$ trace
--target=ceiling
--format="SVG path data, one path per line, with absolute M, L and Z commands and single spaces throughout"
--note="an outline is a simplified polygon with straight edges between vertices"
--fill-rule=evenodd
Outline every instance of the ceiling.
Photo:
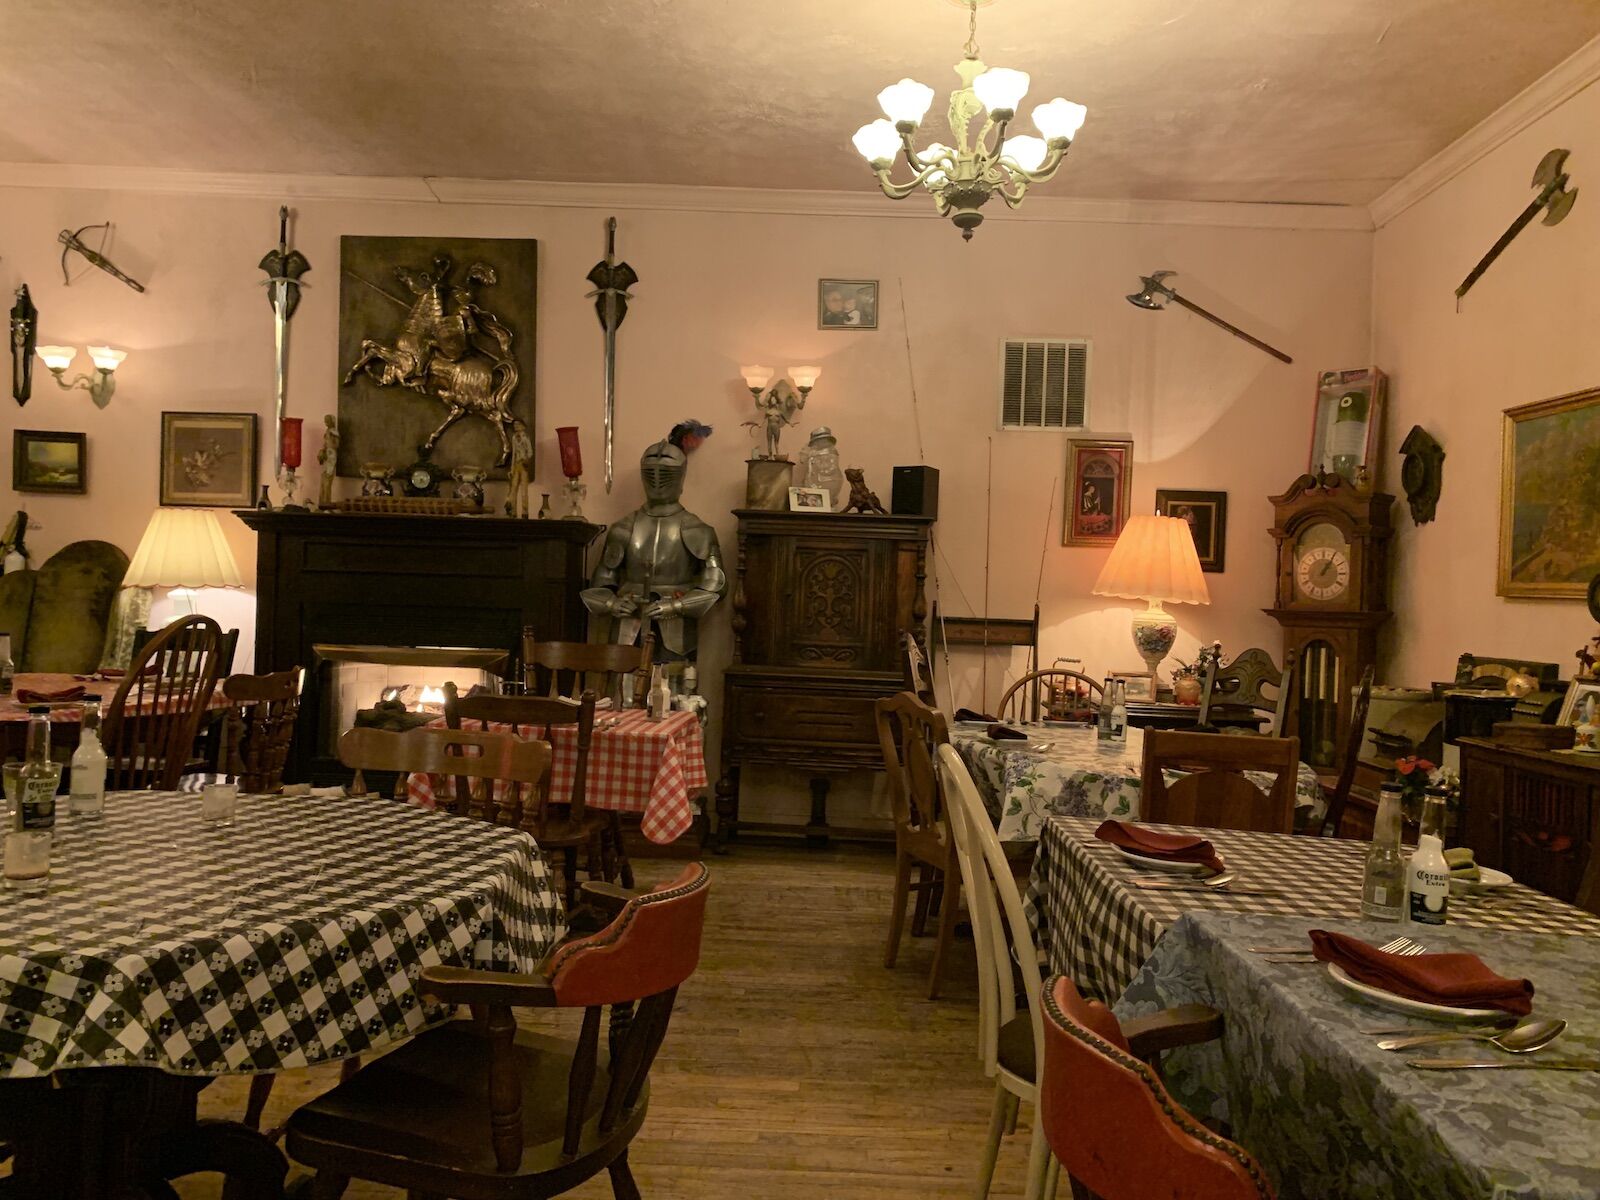
M 0 130 L 0 162 L 65 163 L 228 171 L 871 190 L 870 174 L 848 143 L 852 131 L 877 114 L 875 92 L 905 74 L 939 89 L 929 120 L 938 127 L 967 20 L 951 0 L 281 0 L 0 0 L 0 110 L 14 115 Z M 1365 204 L 1600 32 L 1600 0 L 1040 0 L 1003 0 L 980 11 L 978 37 L 986 63 L 1029 70 L 1035 85 L 1023 109 L 1059 93 L 1089 105 L 1088 120 L 1051 194 L 1105 198 Z

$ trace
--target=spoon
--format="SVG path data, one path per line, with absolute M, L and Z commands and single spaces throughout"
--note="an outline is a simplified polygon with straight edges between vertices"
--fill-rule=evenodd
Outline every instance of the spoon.
M 1153 879 L 1137 879 L 1133 881 L 1137 886 L 1151 888 L 1190 888 L 1200 885 L 1213 888 L 1223 888 L 1236 877 L 1236 872 L 1224 871 L 1209 877 L 1201 878 L 1193 876 Z
M 1544 1019 L 1527 1022 L 1503 1033 L 1473 1032 L 1466 1031 L 1429 1033 L 1379 1040 L 1376 1044 L 1378 1048 L 1387 1051 L 1396 1051 L 1412 1047 L 1459 1040 L 1485 1042 L 1514 1055 L 1530 1053 L 1550 1044 L 1564 1033 L 1568 1023 L 1561 1019 Z

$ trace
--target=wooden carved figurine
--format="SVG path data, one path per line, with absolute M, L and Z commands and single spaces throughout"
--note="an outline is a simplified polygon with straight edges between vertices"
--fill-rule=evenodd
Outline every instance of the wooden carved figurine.
M 850 484 L 850 496 L 843 512 L 859 512 L 865 514 L 882 514 L 886 515 L 886 511 L 873 491 L 865 483 L 862 468 L 847 468 L 844 473 Z
M 324 416 L 325 430 L 323 445 L 317 456 L 321 469 L 319 500 L 319 508 L 329 509 L 333 503 L 333 489 L 337 471 L 337 457 L 340 438 L 336 418 L 332 413 Z

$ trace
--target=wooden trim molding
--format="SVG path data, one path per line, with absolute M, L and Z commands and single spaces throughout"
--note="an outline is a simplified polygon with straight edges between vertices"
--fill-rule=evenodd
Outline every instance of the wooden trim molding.
M 1381 228 L 1494 150 L 1590 86 L 1600 79 L 1600 37 L 1596 37 L 1456 140 L 1385 191 L 1369 207 L 1374 228 Z

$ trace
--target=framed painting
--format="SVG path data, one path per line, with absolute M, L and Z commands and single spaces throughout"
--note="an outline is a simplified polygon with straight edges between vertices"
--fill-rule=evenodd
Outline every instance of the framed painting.
M 1556 723 L 1560 726 L 1571 727 L 1586 723 L 1595 724 L 1597 715 L 1600 715 L 1600 681 L 1579 679 L 1569 685 Z
M 1581 599 L 1586 596 L 1590 580 L 1600 571 L 1600 387 L 1504 410 L 1497 594 L 1509 597 Z
M 878 300 L 879 286 L 877 280 L 820 279 L 818 283 L 818 327 L 822 329 L 861 330 L 874 330 L 878 328 Z
M 17 429 L 14 433 L 13 448 L 13 489 L 20 492 L 82 494 L 86 493 L 86 435 L 82 433 L 27 430 Z
M 1062 544 L 1082 546 L 1112 545 L 1126 522 L 1129 505 L 1133 444 L 1131 439 L 1101 439 L 1073 438 L 1068 441 Z
M 1189 524 L 1203 573 L 1223 573 L 1225 568 L 1227 492 L 1162 489 L 1156 489 L 1156 510 L 1159 515 L 1181 518 Z
M 1378 462 L 1386 392 L 1387 377 L 1376 367 L 1320 372 L 1318 379 L 1308 472 L 1314 475 L 1328 474 L 1340 476 L 1352 484 L 1358 483 L 1362 469 L 1366 468 L 1370 477 Z
M 163 412 L 161 422 L 160 479 L 159 501 L 162 506 L 248 509 L 254 503 L 257 479 L 257 415 L 252 413 Z

